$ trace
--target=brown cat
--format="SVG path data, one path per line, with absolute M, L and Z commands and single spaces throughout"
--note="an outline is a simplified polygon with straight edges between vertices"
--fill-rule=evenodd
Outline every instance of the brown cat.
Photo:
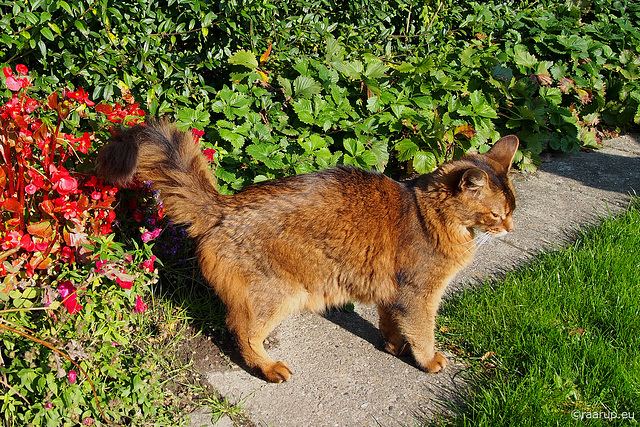
M 168 122 L 161 120 L 119 131 L 98 156 L 98 172 L 109 181 L 122 185 L 130 182 L 136 172 L 159 191 L 168 215 L 177 223 L 189 224 L 189 235 L 196 240 L 201 271 L 227 307 L 227 326 L 234 333 L 243 358 L 249 367 L 258 369 L 269 382 L 287 381 L 292 373 L 285 363 L 272 361 L 262 345 L 265 338 L 288 314 L 305 309 L 317 312 L 353 300 L 376 304 L 380 315 L 380 329 L 388 351 L 395 355 L 407 354 L 411 350 L 419 367 L 435 374 L 447 365 L 445 357 L 434 349 L 435 318 L 444 289 L 453 276 L 471 261 L 478 235 L 501 235 L 513 229 L 512 213 L 515 207 L 515 197 L 508 173 L 518 146 L 517 136 L 501 138 L 485 155 L 470 155 L 444 164 L 435 171 L 406 182 L 397 182 L 381 174 L 348 167 L 340 167 L 249 186 L 234 196 L 219 195 L 206 159 L 190 134 L 180 131 Z

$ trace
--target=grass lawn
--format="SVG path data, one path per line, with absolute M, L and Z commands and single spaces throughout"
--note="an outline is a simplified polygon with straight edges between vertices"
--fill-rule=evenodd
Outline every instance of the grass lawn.
M 568 247 L 539 256 L 530 265 L 506 275 L 504 280 L 490 282 L 481 287 L 466 291 L 447 301 L 440 310 L 441 342 L 459 350 L 472 366 L 472 384 L 466 405 L 455 418 L 444 420 L 444 424 L 471 426 L 500 426 L 595 425 L 637 425 L 640 418 L 640 200 L 634 200 L 626 213 L 614 218 L 607 218 L 598 226 L 579 234 L 576 242 Z

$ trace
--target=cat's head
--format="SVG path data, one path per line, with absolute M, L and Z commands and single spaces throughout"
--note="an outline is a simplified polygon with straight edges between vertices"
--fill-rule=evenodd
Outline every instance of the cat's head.
M 513 230 L 514 226 L 512 215 L 515 208 L 515 193 L 509 177 L 509 173 L 512 162 L 518 148 L 519 142 L 517 136 L 512 135 L 501 138 L 486 154 L 470 155 L 452 163 L 453 168 L 450 172 L 454 179 L 449 182 L 455 195 L 455 214 L 461 225 L 477 233 L 486 233 L 493 236 L 501 236 Z

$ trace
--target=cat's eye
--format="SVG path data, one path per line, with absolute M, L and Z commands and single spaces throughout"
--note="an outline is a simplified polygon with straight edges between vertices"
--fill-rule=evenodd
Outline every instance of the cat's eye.
M 492 211 L 490 214 L 494 219 L 499 219 L 502 217 L 497 213 Z

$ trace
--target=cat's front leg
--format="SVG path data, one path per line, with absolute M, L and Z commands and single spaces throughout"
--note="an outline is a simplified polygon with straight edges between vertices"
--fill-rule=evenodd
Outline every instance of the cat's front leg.
M 398 328 L 404 339 L 408 342 L 417 365 L 422 369 L 431 373 L 436 373 L 447 367 L 447 360 L 443 354 L 435 350 L 435 320 L 441 297 L 441 293 L 430 293 L 426 295 L 414 296 L 410 298 L 406 298 L 404 302 L 399 305 L 393 316 L 396 320 Z

